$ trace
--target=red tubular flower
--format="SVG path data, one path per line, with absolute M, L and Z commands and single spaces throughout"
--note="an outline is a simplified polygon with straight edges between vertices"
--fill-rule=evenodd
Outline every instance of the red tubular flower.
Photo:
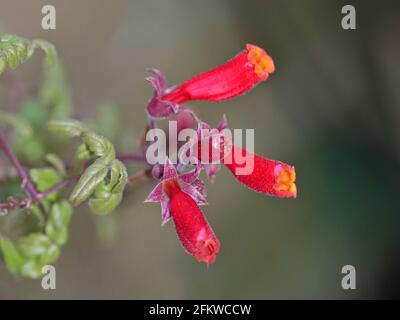
M 198 100 L 219 101 L 236 97 L 247 92 L 260 82 L 267 79 L 269 75 L 274 72 L 275 68 L 272 58 L 262 49 L 251 44 L 247 44 L 246 49 L 227 62 L 213 69 L 198 75 L 188 80 L 175 88 L 170 92 L 162 96 L 161 100 L 179 104 L 191 100 Z
M 232 157 L 229 157 L 231 161 L 224 162 L 225 166 L 230 170 L 237 180 L 255 191 L 270 195 L 287 198 L 296 198 L 297 194 L 297 190 L 295 182 L 296 177 L 295 168 L 292 166 L 280 162 L 267 159 L 251 153 L 243 149 L 233 146 L 232 149 Z M 250 157 L 254 157 L 254 170 L 249 174 L 242 174 L 244 175 L 237 174 L 236 169 L 245 167 L 245 163 L 238 163 L 235 158 L 234 154 L 238 154 L 241 152 L 243 157 L 247 158 Z M 229 159 L 226 156 L 225 159 Z
M 170 200 L 169 206 L 175 225 L 178 236 L 187 252 L 195 257 L 198 261 L 202 261 L 208 264 L 214 263 L 216 259 L 216 255 L 220 249 L 220 243 L 213 232 L 202 212 L 191 196 L 181 190 L 179 183 L 176 179 L 170 179 L 163 182 L 163 187 Z

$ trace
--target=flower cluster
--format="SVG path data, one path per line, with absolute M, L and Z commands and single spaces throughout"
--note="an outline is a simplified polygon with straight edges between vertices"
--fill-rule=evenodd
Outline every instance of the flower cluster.
M 249 188 L 261 193 L 274 196 L 288 198 L 295 198 L 297 193 L 295 182 L 296 177 L 294 166 L 264 158 L 233 144 L 230 138 L 224 134 L 224 129 L 228 128 L 228 123 L 225 115 L 216 128 L 212 128 L 200 119 L 185 103 L 196 100 L 219 101 L 233 98 L 245 94 L 261 82 L 267 80 L 270 74 L 275 71 L 274 61 L 263 49 L 249 43 L 246 48 L 229 61 L 215 68 L 200 74 L 175 87 L 167 87 L 165 78 L 161 72 L 155 69 L 148 70 L 154 75 L 147 78 L 156 91 L 146 107 L 149 120 L 148 128 L 154 128 L 157 119 L 173 119 L 177 121 L 179 130 L 195 126 L 198 133 L 198 140 L 190 146 L 195 149 L 194 154 L 198 160 L 202 160 L 203 149 L 207 149 L 213 156 L 207 161 L 200 161 L 188 171 L 187 166 L 179 161 L 175 165 L 166 157 L 164 162 L 153 166 L 153 175 L 159 182 L 147 198 L 146 202 L 161 202 L 163 224 L 172 218 L 174 222 L 178 236 L 186 251 L 200 261 L 210 264 L 215 262 L 216 256 L 220 249 L 220 244 L 199 206 L 206 204 L 206 195 L 204 185 L 199 177 L 202 170 L 206 172 L 208 179 L 212 182 L 220 168 L 221 164 L 227 167 L 237 180 Z M 238 170 L 246 164 L 238 159 L 252 158 L 253 166 L 251 171 L 245 174 L 238 174 Z M 203 129 L 209 129 L 205 135 Z

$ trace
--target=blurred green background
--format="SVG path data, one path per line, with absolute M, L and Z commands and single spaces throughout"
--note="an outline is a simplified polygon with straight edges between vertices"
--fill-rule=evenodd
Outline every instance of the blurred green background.
M 276 71 L 267 81 L 245 96 L 221 103 L 193 103 L 201 118 L 214 125 L 226 112 L 231 128 L 255 128 L 255 149 L 258 154 L 296 165 L 298 198 L 294 200 L 276 199 L 257 194 L 243 187 L 223 168 L 214 183 L 208 187 L 208 205 L 204 210 L 223 246 L 216 263 L 208 268 L 183 252 L 171 222 L 160 228 L 160 205 L 142 203 L 153 184 L 147 183 L 129 189 L 122 205 L 109 217 L 97 222 L 85 204 L 76 210 L 72 221 L 70 239 L 57 263 L 57 290 L 43 291 L 39 281 L 16 279 L 0 264 L 0 299 L 16 298 L 171 299 L 223 298 L 228 299 L 325 298 L 400 298 L 400 209 L 397 184 L 400 179 L 400 61 L 400 11 L 395 1 L 325 1 L 309 0 L 211 1 L 158 0 L 144 1 L 82 1 L 0 0 L 0 29 L 28 38 L 40 37 L 54 43 L 64 64 L 66 77 L 71 89 L 76 118 L 92 119 L 103 102 L 114 102 L 119 115 L 121 132 L 117 145 L 120 151 L 132 151 L 144 125 L 146 103 L 153 91 L 144 79 L 147 67 L 157 67 L 165 73 L 170 84 L 178 83 L 193 75 L 223 62 L 241 50 L 247 42 L 264 47 L 275 61 Z M 27 92 L 34 94 L 43 77 L 40 53 L 12 73 L 25 84 Z M 41 7 L 46 4 L 54 4 L 57 14 L 57 29 L 52 31 L 41 30 Z M 353 4 L 357 11 L 357 30 L 343 30 L 341 9 L 344 4 Z M 342 265 L 353 264 L 357 272 L 357 290 L 341 289 Z M 2 89 L 0 99 L 5 101 Z

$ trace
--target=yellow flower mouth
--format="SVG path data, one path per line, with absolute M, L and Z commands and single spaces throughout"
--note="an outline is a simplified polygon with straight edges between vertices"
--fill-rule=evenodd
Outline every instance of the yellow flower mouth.
M 282 191 L 289 194 L 294 197 L 296 197 L 297 193 L 297 188 L 295 183 L 296 177 L 296 175 L 294 167 L 283 168 L 281 165 L 278 170 L 279 170 L 276 179 L 276 183 L 273 188 L 277 191 Z
M 275 68 L 274 63 L 271 57 L 262 49 L 256 46 L 249 44 L 247 46 L 248 53 L 247 57 L 250 63 L 254 64 L 254 71 L 257 75 L 259 78 L 264 79 L 268 78 L 268 75 L 274 72 Z

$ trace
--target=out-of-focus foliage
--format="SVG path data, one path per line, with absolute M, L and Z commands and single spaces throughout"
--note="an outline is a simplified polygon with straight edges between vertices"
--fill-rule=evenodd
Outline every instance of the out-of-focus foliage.
M 0 74 L 8 68 L 12 69 L 31 58 L 36 48 L 41 48 L 48 58 L 44 70 L 44 79 L 39 87 L 36 95 L 23 96 L 16 112 L 0 111 L 0 129 L 10 127 L 14 130 L 7 130 L 13 150 L 22 163 L 31 167 L 29 174 L 31 180 L 38 192 L 45 192 L 65 180 L 80 176 L 68 200 L 63 190 L 48 193 L 38 202 L 32 203 L 26 212 L 13 212 L 13 224 L 4 223 L 4 219 L 0 219 L 0 247 L 5 265 L 12 274 L 33 279 L 41 276 L 43 266 L 54 263 L 60 257 L 61 247 L 68 242 L 68 228 L 73 212 L 72 205 L 76 206 L 92 196 L 88 203 L 92 211 L 101 215 L 105 215 L 112 211 L 120 202 L 128 177 L 126 167 L 116 158 L 114 146 L 107 138 L 94 132 L 97 131 L 112 138 L 116 138 L 118 126 L 118 118 L 111 104 L 101 106 L 94 122 L 87 126 L 77 121 L 69 120 L 73 111 L 70 90 L 64 79 L 64 72 L 53 45 L 43 40 L 30 41 L 17 36 L 0 34 Z M 13 175 L 7 173 L 4 167 L 4 177 L 0 177 L 3 183 L 0 195 L 0 203 L 10 197 L 22 197 L 26 194 L 21 186 L 21 180 L 10 165 Z M 65 137 L 81 137 L 82 143 L 78 147 L 72 162 L 67 165 L 64 156 L 68 156 Z M 64 137 L 49 134 L 49 130 L 63 133 Z M 93 159 L 93 164 L 87 164 Z
M 4 236 L 0 236 L 0 243 L 6 265 L 10 272 L 24 277 L 33 278 L 39 278 L 42 274 L 42 269 L 45 265 L 53 263 L 57 260 L 60 254 L 60 247 L 66 243 L 68 238 L 68 227 L 72 214 L 72 207 L 68 202 L 62 198 L 59 192 L 55 192 L 47 195 L 41 203 L 44 206 L 42 208 L 36 205 L 32 205 L 32 213 L 38 221 L 36 230 L 14 241 L 12 241 Z M 40 169 L 31 169 L 30 174 L 31 178 L 39 191 L 45 191 L 60 182 L 62 180 L 54 168 L 42 168 Z M 48 217 L 43 216 L 43 209 L 48 213 Z
M 62 66 L 59 63 L 50 68 L 45 68 L 45 78 L 36 97 L 28 97 L 22 102 L 20 112 L 19 119 L 29 122 L 33 129 L 33 134 L 26 136 L 21 135 L 15 138 L 13 142 L 13 146 L 16 152 L 31 162 L 34 162 L 43 159 L 47 152 L 56 152 L 60 141 L 49 135 L 46 129 L 46 122 L 52 119 L 59 119 L 68 118 L 71 114 L 72 110 L 71 97 L 68 87 L 65 82 Z
M 0 34 L 0 74 L 7 68 L 16 68 L 20 64 L 32 58 L 34 53 L 35 49 L 40 48 L 45 52 L 47 57 L 47 61 L 50 66 L 54 64 L 56 60 L 56 52 L 54 46 L 48 42 L 44 40 L 37 39 L 30 41 L 26 39 L 13 35 L 5 34 Z

